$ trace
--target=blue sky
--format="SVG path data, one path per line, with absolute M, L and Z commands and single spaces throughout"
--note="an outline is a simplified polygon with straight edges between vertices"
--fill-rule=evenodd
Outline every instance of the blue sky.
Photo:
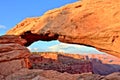
M 63 6 L 63 5 L 77 1 L 78 0 L 11 0 L 13 1 L 9 0 L 0 0 L 0 26 L 6 26 L 3 28 L 4 27 L 0 27 L 0 34 L 3 34 L 8 30 L 18 23 L 25 18 L 29 17 L 33 17 L 40 16 L 44 13 L 49 10 Z
M 72 3 L 78 1 L 76 0 L 11 0 L 13 1 L 9 0 L 0 0 L 0 35 L 6 34 L 4 33 L 13 27 L 17 24 L 24 19 L 28 17 L 35 17 L 43 15 L 46 11 L 56 8 L 58 8 L 66 4 Z M 40 42 L 36 42 L 32 44 L 29 48 L 30 50 L 35 51 L 44 51 L 48 50 L 48 52 L 51 48 L 54 52 L 53 48 L 55 49 L 57 50 L 60 49 L 59 52 L 61 49 L 61 51 L 78 52 L 87 52 L 85 51 L 92 53 L 99 53 L 98 51 L 92 48 L 84 47 L 81 48 L 81 50 L 77 49 L 79 47 L 75 48 L 75 47 L 71 45 L 69 45 L 68 44 L 66 49 L 66 47 L 64 49 L 59 47 L 60 45 L 61 47 L 61 44 L 60 42 L 58 41 L 54 41 L 48 42 L 38 41 Z M 65 44 L 62 44 L 64 47 L 65 46 L 67 46 Z M 58 48 L 55 48 L 53 47 L 57 47 Z M 71 47 L 71 46 L 72 46 L 72 50 Z

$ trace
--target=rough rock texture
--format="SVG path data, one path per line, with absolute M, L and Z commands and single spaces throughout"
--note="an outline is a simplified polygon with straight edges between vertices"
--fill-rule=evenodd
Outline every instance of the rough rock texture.
M 33 42 L 39 40 L 45 40 L 47 41 L 57 39 L 62 42 L 71 43 L 81 44 L 91 46 L 96 48 L 99 50 L 115 56 L 120 57 L 120 48 L 119 50 L 120 42 L 120 32 L 119 34 L 120 28 L 120 9 L 119 11 L 120 5 L 120 0 L 81 0 L 83 1 L 79 1 L 72 4 L 69 4 L 60 8 L 56 9 L 46 12 L 43 16 L 34 18 L 28 18 L 24 20 L 20 23 L 18 24 L 12 29 L 7 32 L 7 35 L 19 35 L 26 39 L 27 40 L 27 44 L 25 45 L 29 45 Z
M 104 77 L 97 74 L 91 74 L 85 73 L 87 74 L 81 74 L 77 80 L 106 80 L 102 78 L 104 78 Z
M 91 63 L 87 60 L 91 60 L 88 57 L 84 56 L 69 54 L 51 54 L 49 53 L 45 54 L 41 54 L 40 58 L 39 56 L 30 56 L 30 52 L 29 51 L 26 47 L 22 46 L 26 43 L 26 40 L 22 39 L 20 38 L 22 37 L 14 36 L 0 36 L 0 80 L 119 80 L 120 78 L 120 74 L 119 72 L 111 74 L 106 76 L 102 76 L 94 74 L 93 75 L 90 71 L 92 70 L 91 67 Z M 33 69 L 26 69 L 30 67 L 29 60 L 29 55 L 30 57 L 30 59 L 34 61 L 32 62 L 35 64 L 39 62 L 40 61 L 44 63 L 47 63 L 43 65 L 40 64 L 38 67 L 42 66 L 42 68 L 45 68 L 50 69 L 54 67 L 54 69 L 58 69 L 57 67 L 61 68 L 58 70 L 59 72 L 51 70 L 47 70 Z M 70 73 L 83 73 L 85 74 L 68 74 Z M 56 63 L 58 65 L 58 66 L 55 66 Z M 68 71 L 72 71 L 71 72 L 67 73 Z M 89 72 L 91 73 L 84 73 L 85 72 Z M 60 66 L 58 64 L 60 64 L 63 66 Z M 66 70 L 69 68 L 70 68 L 70 70 Z M 86 58 L 85 60 L 83 59 Z M 37 65 L 33 65 L 35 66 Z M 86 60 L 88 61 L 85 61 Z M 68 67 L 65 67 L 66 66 Z
M 64 54 L 48 53 L 39 53 L 41 54 L 37 55 L 34 54 L 30 56 L 30 60 L 32 65 L 32 69 L 38 69 L 51 70 L 55 70 L 63 73 L 64 72 L 70 73 L 73 74 L 77 74 L 91 72 L 91 74 L 93 70 L 92 69 L 92 64 L 89 60 L 85 60 L 84 57 L 85 56 L 81 56 L 76 54 L 77 55 L 73 54 Z
M 100 60 L 103 64 L 111 64 L 112 66 L 112 64 L 116 65 L 120 65 L 120 58 L 107 54 L 88 54 L 90 55 L 86 55 L 91 59 L 92 57 L 92 59 L 96 59 Z
M 101 63 L 103 62 L 98 59 L 93 58 L 92 60 L 91 58 L 92 68 L 94 74 L 106 75 L 110 74 L 114 72 L 120 72 L 120 64 L 114 65 L 116 64 L 112 64 L 106 63 L 108 64 Z
M 75 75 L 66 73 L 61 73 L 56 71 L 48 70 L 42 70 L 38 69 L 40 70 L 36 69 L 32 70 L 25 69 L 21 69 L 21 70 L 6 77 L 6 80 L 77 80 L 77 79 L 79 76 L 79 74 L 73 74 Z
M 108 80 L 119 80 L 120 78 L 120 72 L 117 72 L 106 76 L 105 79 Z
M 93 68 L 94 75 L 95 74 L 106 75 L 110 74 L 114 72 L 120 72 L 120 58 L 110 55 L 106 54 L 89 54 L 88 56 L 92 64 Z
M 91 54 L 86 56 L 86 55 L 70 54 L 57 53 L 49 52 L 50 53 L 46 52 L 42 53 L 38 52 L 40 53 L 32 53 L 34 54 L 30 56 L 30 60 L 32 65 L 32 69 L 38 69 L 51 70 L 55 70 L 61 72 L 65 72 L 73 74 L 85 73 L 90 72 L 95 74 L 106 75 L 110 74 L 114 72 L 120 72 L 120 60 L 117 56 L 116 58 L 113 56 L 105 54 Z
M 6 78 L 0 80 L 120 80 L 120 73 L 114 73 L 106 76 L 102 76 L 95 74 L 88 73 L 80 74 L 71 74 L 64 72 L 66 73 L 61 73 L 56 71 L 50 70 L 42 70 L 38 69 L 40 70 L 36 69 L 31 70 L 27 69 L 22 69 L 12 74 L 7 76 Z
M 7 36 L 9 35 L 3 35 L 5 36 L 0 36 L 0 44 L 7 44 L 8 42 L 8 44 L 12 43 L 16 43 L 22 45 L 23 45 L 28 42 L 26 40 L 21 38 L 20 36 L 15 36 L 13 35 L 9 36 L 11 35 Z M 11 46 L 11 48 L 12 48 L 12 47 Z
M 117 73 L 113 73 L 111 74 L 106 76 L 102 76 L 95 74 L 81 74 L 79 78 L 76 80 L 120 80 L 120 72 L 115 72 Z
M 24 40 L 17 36 L 0 36 L 0 75 L 4 77 L 17 71 L 23 68 L 28 68 L 30 67 L 28 57 L 30 56 L 30 52 L 29 51 L 26 47 L 22 46 L 25 41 L 26 40 Z

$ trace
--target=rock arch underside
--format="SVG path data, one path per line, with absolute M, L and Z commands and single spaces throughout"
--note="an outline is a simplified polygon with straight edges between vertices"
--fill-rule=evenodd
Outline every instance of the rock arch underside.
M 79 1 L 74 3 L 63 6 L 63 7 L 48 11 L 43 16 L 39 17 L 27 18 L 18 24 L 13 28 L 6 33 L 6 35 L 16 35 L 27 41 L 22 45 L 28 46 L 32 43 L 39 40 L 49 41 L 52 40 L 58 40 L 62 42 L 76 44 L 91 46 L 101 51 L 115 56 L 120 57 L 120 48 L 119 50 L 120 44 L 120 0 L 82 0 L 84 1 Z

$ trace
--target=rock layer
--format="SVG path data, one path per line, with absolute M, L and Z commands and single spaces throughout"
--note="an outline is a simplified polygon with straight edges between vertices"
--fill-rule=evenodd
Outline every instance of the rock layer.
M 77 64 L 82 61 L 83 62 L 84 62 L 83 59 L 84 57 L 77 55 L 73 54 L 75 55 L 69 54 L 70 55 L 65 54 L 59 55 L 59 56 L 51 54 L 41 54 L 41 57 L 47 58 L 47 60 L 46 60 L 42 58 L 37 57 L 33 56 L 30 58 L 33 60 L 40 60 L 42 59 L 43 63 L 45 61 L 46 63 L 50 62 L 50 58 L 54 60 L 59 60 L 56 62 L 62 62 L 63 64 L 68 64 L 70 67 L 72 64 L 72 69 L 71 69 L 68 71 L 78 69 L 82 66 L 83 66 L 81 70 L 77 70 L 79 71 L 88 72 L 90 72 L 90 73 L 78 74 L 71 74 L 64 72 L 62 73 L 55 71 L 52 70 L 28 69 L 30 67 L 29 60 L 30 53 L 28 49 L 27 48 L 23 46 L 26 42 L 27 41 L 23 39 L 19 36 L 9 36 L 5 35 L 7 36 L 0 36 L 0 80 L 89 80 L 87 79 L 96 80 L 100 79 L 103 80 L 114 80 L 112 79 L 119 80 L 120 78 L 120 72 L 119 72 L 104 76 L 97 75 L 95 74 L 91 74 L 91 69 L 91 64 L 88 62 L 82 65 L 78 66 L 75 65 L 75 68 L 73 63 Z M 53 66 L 54 65 L 50 66 L 47 68 L 53 67 Z M 86 57 L 87 59 L 85 60 L 88 60 L 88 58 Z M 62 68 L 60 65 L 60 69 Z M 49 63 L 52 64 L 54 63 Z M 36 61 L 32 61 L 34 62 Z M 67 65 L 63 65 L 65 66 Z M 66 56 L 68 57 L 65 57 Z M 86 71 L 87 70 L 89 71 Z
M 62 54 L 64 53 L 43 52 L 44 53 L 38 52 L 40 53 L 33 53 L 30 57 L 30 61 L 32 65 L 32 69 L 37 69 L 50 70 L 54 70 L 64 73 L 62 72 L 66 72 L 72 74 L 73 74 L 90 73 L 102 75 L 106 75 L 110 74 L 114 72 L 120 72 L 120 59 L 116 57 L 110 55 L 100 54 L 90 54 L 86 55 L 70 54 L 66 54 L 68 53 Z
M 5 36 L 0 36 L 0 44 L 5 44 L 16 43 L 21 45 L 25 45 L 24 44 L 28 42 L 26 40 L 21 38 L 20 36 L 15 36 L 13 35 L 9 36 L 11 35 L 7 36 L 9 35 L 3 35 Z M 12 48 L 12 47 L 11 46 L 11 48 Z
M 30 67 L 28 57 L 30 56 L 30 52 L 29 51 L 26 47 L 22 46 L 24 42 L 26 42 L 25 40 L 20 38 L 21 37 L 15 36 L 0 36 L 0 75 L 2 75 L 4 77 L 13 73 L 23 68 L 28 68 Z M 1 78 L 0 76 L 0 80 L 2 80 Z
M 120 5 L 120 0 L 84 0 L 69 4 L 60 8 L 56 9 L 46 12 L 43 16 L 34 18 L 28 18 L 24 20 L 18 24 L 12 29 L 7 32 L 7 35 L 17 35 L 21 36 L 28 41 L 26 45 L 29 45 L 35 41 L 40 40 L 45 40 L 47 41 L 57 39 L 62 42 L 78 44 L 81 44 L 94 47 L 99 50 L 115 56 L 120 57 L 120 49 L 118 48 L 120 45 L 120 9 L 119 11 Z
M 93 72 L 92 67 L 92 63 L 88 60 L 85 59 L 84 56 L 79 55 L 75 54 L 61 54 L 57 53 L 59 54 L 53 53 L 40 53 L 39 55 L 35 54 L 34 54 L 30 56 L 30 60 L 32 65 L 32 69 L 37 69 L 50 70 L 54 70 L 64 73 L 62 72 L 66 72 L 72 74 L 76 74 L 87 73 L 88 71 L 88 73 L 92 72 L 91 73 Z

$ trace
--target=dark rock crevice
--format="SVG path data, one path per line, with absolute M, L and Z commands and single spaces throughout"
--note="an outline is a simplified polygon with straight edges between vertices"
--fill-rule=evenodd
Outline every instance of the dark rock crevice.
M 57 40 L 58 39 L 58 35 L 56 34 L 49 33 L 43 34 L 32 34 L 31 31 L 27 31 L 29 32 L 25 32 L 22 36 L 21 34 L 21 38 L 25 39 L 25 40 L 28 42 L 23 45 L 28 46 L 30 45 L 34 42 L 39 40 L 46 41 Z

